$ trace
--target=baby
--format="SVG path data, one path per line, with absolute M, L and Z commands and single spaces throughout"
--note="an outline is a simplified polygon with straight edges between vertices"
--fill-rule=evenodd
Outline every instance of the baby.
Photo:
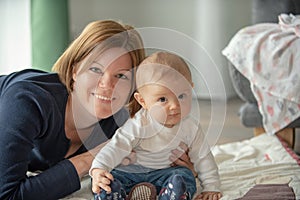
M 112 197 L 117 197 L 117 199 L 126 199 L 126 194 L 130 191 L 133 186 L 142 182 L 147 182 L 153 184 L 158 192 L 158 199 L 163 200 L 178 199 L 192 199 L 196 192 L 196 182 L 192 171 L 186 167 L 178 166 L 173 167 L 169 158 L 173 149 L 180 149 L 185 143 L 188 147 L 188 154 L 193 164 L 199 180 L 203 189 L 202 193 L 198 197 L 205 199 L 221 199 L 220 184 L 217 165 L 201 130 L 199 123 L 190 115 L 192 104 L 192 92 L 193 84 L 190 69 L 184 60 L 178 56 L 174 54 L 166 52 L 156 52 L 145 59 L 137 69 L 136 80 L 137 91 L 134 93 L 134 97 L 140 106 L 140 108 L 123 126 L 119 128 L 111 140 L 103 147 L 94 160 L 89 174 L 93 177 L 92 188 L 93 192 L 102 199 L 108 199 Z M 127 166 L 123 166 L 119 165 L 132 151 L 136 151 L 136 162 Z

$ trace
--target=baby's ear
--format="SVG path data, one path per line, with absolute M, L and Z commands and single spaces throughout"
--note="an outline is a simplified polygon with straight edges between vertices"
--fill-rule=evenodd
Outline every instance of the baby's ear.
M 141 106 L 145 109 L 146 109 L 146 104 L 144 99 L 140 93 L 139 92 L 135 92 L 134 95 L 134 97 Z

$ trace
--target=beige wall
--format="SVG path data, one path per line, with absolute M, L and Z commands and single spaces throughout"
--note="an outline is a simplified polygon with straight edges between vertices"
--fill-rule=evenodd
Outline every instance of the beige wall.
M 15 1 L 7 0 L 0 0 L 0 19 L 2 20 L 0 32 L 0 74 L 7 74 L 22 69 L 31 67 L 31 44 L 30 17 L 30 0 L 13 0 Z
M 236 96 L 228 73 L 227 62 L 221 54 L 221 50 L 224 48 L 236 31 L 250 23 L 251 17 L 251 0 L 155 0 L 77 0 L 69 0 L 70 14 L 70 25 L 72 37 L 76 37 L 86 24 L 91 21 L 101 19 L 114 19 L 131 24 L 138 28 L 147 27 L 158 27 L 171 29 L 180 32 L 194 40 L 205 49 L 215 64 L 217 69 L 221 75 L 227 97 Z M 195 90 L 198 97 L 203 98 L 217 97 L 223 91 L 218 91 L 219 88 L 212 80 L 216 79 L 216 75 L 210 72 L 210 68 L 205 64 L 197 67 L 196 71 L 204 71 L 205 77 L 198 75 L 195 76 Z M 208 87 L 213 88 L 214 91 L 208 91 Z M 209 77 L 205 76 L 210 73 Z

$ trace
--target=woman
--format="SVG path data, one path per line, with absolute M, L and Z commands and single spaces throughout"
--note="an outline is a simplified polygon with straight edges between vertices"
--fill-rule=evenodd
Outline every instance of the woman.
M 80 189 L 80 178 L 87 173 L 94 157 L 93 152 L 97 152 L 108 138 L 112 136 L 114 132 L 128 117 L 127 113 L 123 107 L 131 99 L 134 68 L 144 59 L 144 51 L 142 41 L 138 33 L 129 26 L 120 24 L 114 21 L 107 20 L 90 23 L 61 56 L 52 69 L 57 73 L 48 73 L 31 69 L 25 70 L 0 77 L 0 146 L 1 150 L 0 163 L 0 199 L 59 199 Z M 187 157 L 182 160 L 178 159 L 175 164 L 192 166 Z M 41 171 L 35 176 L 27 176 L 28 171 L 34 172 Z

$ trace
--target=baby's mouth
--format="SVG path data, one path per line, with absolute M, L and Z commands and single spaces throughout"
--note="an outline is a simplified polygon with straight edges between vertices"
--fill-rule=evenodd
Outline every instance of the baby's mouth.
M 176 116 L 180 115 L 180 113 L 170 113 L 169 116 Z

